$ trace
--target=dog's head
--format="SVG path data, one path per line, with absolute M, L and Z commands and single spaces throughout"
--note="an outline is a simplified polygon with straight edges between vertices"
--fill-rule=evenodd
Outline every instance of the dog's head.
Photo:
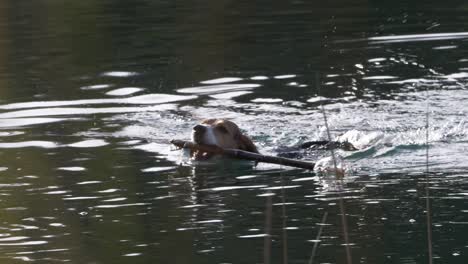
M 198 144 L 215 145 L 224 148 L 238 149 L 258 153 L 258 150 L 250 138 L 243 134 L 235 123 L 224 119 L 206 119 L 199 124 L 193 127 L 192 136 L 192 141 Z M 198 160 L 210 158 L 212 155 L 208 153 L 193 152 L 191 157 Z

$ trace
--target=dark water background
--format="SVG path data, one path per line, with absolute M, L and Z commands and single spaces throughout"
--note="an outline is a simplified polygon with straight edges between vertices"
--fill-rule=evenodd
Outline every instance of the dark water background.
M 344 242 L 342 214 L 345 209 L 347 232 L 353 263 L 427 263 L 426 200 L 426 168 L 428 164 L 432 215 L 434 263 L 466 263 L 468 256 L 468 168 L 467 164 L 468 130 L 466 126 L 468 62 L 468 2 L 459 1 L 120 1 L 3 0 L 0 6 L 0 263 L 263 263 L 266 217 L 272 221 L 272 263 L 283 263 L 283 244 L 287 241 L 289 263 L 308 263 L 324 214 L 329 213 L 314 263 L 347 263 Z M 343 182 L 308 171 L 264 165 L 257 166 L 229 161 L 179 166 L 181 152 L 170 150 L 168 140 L 172 138 L 188 139 L 193 125 L 203 118 L 223 117 L 232 119 L 258 143 L 261 152 L 276 155 L 283 149 L 305 141 L 327 139 L 320 105 L 324 105 L 333 136 L 348 140 L 361 149 L 355 153 L 338 152 L 349 170 Z M 329 156 L 329 152 L 303 152 L 303 157 L 314 161 Z M 427 112 L 429 116 L 429 163 L 426 162 L 426 130 Z M 272 203 L 272 216 L 265 216 L 269 196 Z

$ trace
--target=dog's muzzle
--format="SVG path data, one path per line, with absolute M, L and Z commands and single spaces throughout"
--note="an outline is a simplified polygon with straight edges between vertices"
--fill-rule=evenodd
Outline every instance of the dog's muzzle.
M 192 141 L 198 144 L 216 144 L 216 141 L 213 136 L 212 128 L 207 127 L 202 125 L 197 125 L 193 127 L 192 134 Z M 195 160 L 206 160 L 212 157 L 213 155 L 214 154 L 200 151 L 196 151 L 193 156 Z
M 193 127 L 192 136 L 192 140 L 196 143 L 200 144 L 203 143 L 203 138 L 205 133 L 207 129 L 205 126 L 201 125 L 197 125 Z
M 199 144 L 216 145 L 217 145 L 217 140 L 214 133 L 214 129 L 212 127 L 208 126 L 201 125 L 197 125 L 193 127 L 192 137 L 192 141 Z
M 206 131 L 206 127 L 202 125 L 197 125 L 193 127 L 194 134 L 195 133 L 202 133 Z

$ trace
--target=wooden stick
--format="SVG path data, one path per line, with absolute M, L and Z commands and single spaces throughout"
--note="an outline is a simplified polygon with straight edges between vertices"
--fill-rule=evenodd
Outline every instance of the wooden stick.
M 263 155 L 251 152 L 235 149 L 222 148 L 214 145 L 204 145 L 195 143 L 190 141 L 176 140 L 172 140 L 169 142 L 180 148 L 188 148 L 192 150 L 197 150 L 199 151 L 212 153 L 238 159 L 249 160 L 268 163 L 278 164 L 282 165 L 313 170 L 316 163 L 314 163 L 292 159 Z

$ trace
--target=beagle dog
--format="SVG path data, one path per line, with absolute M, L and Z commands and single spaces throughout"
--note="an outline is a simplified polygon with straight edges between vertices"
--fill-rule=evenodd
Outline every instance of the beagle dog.
M 241 132 L 239 128 L 234 122 L 224 119 L 204 119 L 201 123 L 194 126 L 192 132 L 192 141 L 198 144 L 215 145 L 224 148 L 238 149 L 255 153 L 259 153 L 255 145 L 250 138 Z M 191 158 L 195 160 L 205 160 L 211 158 L 214 154 L 198 151 L 193 151 L 191 154 Z
M 239 128 L 234 122 L 224 119 L 204 119 L 201 123 L 194 126 L 192 131 L 191 140 L 197 144 L 210 145 L 215 145 L 223 148 L 238 149 L 255 153 L 259 153 L 255 145 L 250 138 L 241 132 Z M 347 151 L 354 151 L 358 149 L 348 142 L 326 141 L 309 141 L 298 146 L 287 148 L 282 148 L 279 152 L 279 157 L 296 158 L 302 158 L 301 150 L 320 150 L 341 149 Z M 214 156 L 214 154 L 200 151 L 192 151 L 190 154 L 191 159 L 196 160 L 207 160 Z

